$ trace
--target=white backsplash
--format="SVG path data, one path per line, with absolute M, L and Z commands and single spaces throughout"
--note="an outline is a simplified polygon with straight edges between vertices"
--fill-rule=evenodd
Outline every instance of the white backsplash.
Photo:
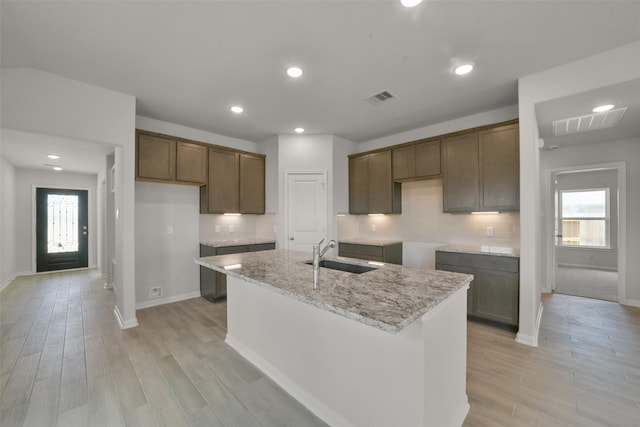
M 273 231 L 276 224 L 276 214 L 254 215 L 228 216 L 220 214 L 201 214 L 199 217 L 199 235 L 200 241 L 211 241 L 232 240 L 253 239 L 257 238 L 276 239 L 276 233 Z
M 356 238 L 402 240 L 405 244 L 404 256 L 406 264 L 413 264 L 414 251 L 431 250 L 439 244 L 451 243 L 495 246 L 520 247 L 520 223 L 519 213 L 503 213 L 495 215 L 448 214 L 442 212 L 443 206 L 442 179 L 402 183 L 402 215 L 369 216 L 365 215 L 343 216 L 338 217 L 338 239 Z M 487 237 L 487 227 L 493 227 L 493 237 Z

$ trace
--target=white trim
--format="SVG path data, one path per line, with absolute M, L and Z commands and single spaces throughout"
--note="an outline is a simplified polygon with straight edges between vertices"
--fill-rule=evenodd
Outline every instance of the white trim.
M 136 318 L 126 321 L 123 318 L 117 305 L 115 305 L 113 311 L 117 321 L 120 328 L 121 329 L 127 329 L 139 326 L 139 324 Z
M 558 263 L 558 266 L 565 267 L 580 268 L 597 270 L 612 271 L 617 272 L 617 268 L 611 267 L 598 266 L 590 265 L 576 264 L 562 263 Z
M 32 198 L 31 202 L 32 208 L 32 225 L 31 229 L 32 243 L 31 247 L 32 251 L 32 270 L 30 274 L 44 273 L 42 272 L 37 272 L 37 246 L 36 223 L 37 219 L 36 192 L 37 188 L 45 188 L 66 190 L 87 191 L 87 216 L 88 228 L 90 224 L 94 208 L 91 203 L 95 203 L 93 193 L 91 188 L 83 188 L 64 186 L 52 186 L 44 184 L 32 184 Z M 87 246 L 87 265 L 91 259 L 94 251 L 91 244 L 92 240 L 97 246 L 97 234 L 93 238 L 93 231 L 89 230 L 90 233 L 88 237 Z M 58 271 L 68 271 L 79 270 L 77 269 L 67 269 Z
M 640 300 L 630 299 L 625 299 L 624 301 L 620 302 L 621 304 L 629 306 L 638 307 L 640 308 Z
M 553 191 L 553 177 L 559 173 L 565 172 L 571 173 L 613 169 L 617 171 L 618 191 L 618 240 L 617 244 L 618 254 L 618 290 L 617 301 L 621 302 L 626 301 L 627 277 L 627 265 L 626 220 L 627 215 L 626 170 L 626 162 L 605 163 L 553 168 L 545 170 L 547 214 L 547 222 L 545 232 L 547 237 L 545 247 L 547 255 L 546 260 L 546 275 L 542 291 L 551 292 L 554 275 L 555 261 L 552 254 L 555 249 L 554 208 L 555 203 L 551 203 Z
M 544 304 L 540 303 L 538 313 L 534 330 L 533 335 L 529 336 L 530 335 L 525 335 L 520 332 L 518 332 L 515 339 L 518 343 L 534 347 L 538 347 L 538 342 L 539 332 L 543 310 L 543 305 Z
M 154 299 L 136 303 L 136 309 L 142 309 L 162 305 L 181 301 L 194 298 L 201 297 L 200 291 L 196 291 L 194 292 L 186 293 L 169 297 Z

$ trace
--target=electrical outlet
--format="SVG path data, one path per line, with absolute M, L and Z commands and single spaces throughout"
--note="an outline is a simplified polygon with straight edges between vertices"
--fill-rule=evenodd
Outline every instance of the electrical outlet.
M 172 234 L 173 232 L 173 227 L 171 226 L 167 226 L 167 234 Z
M 157 298 L 162 296 L 162 287 L 152 287 L 150 288 L 149 289 L 149 297 L 152 298 Z
M 219 233 L 220 231 L 220 225 L 216 224 L 214 228 L 215 232 L 215 233 Z
M 489 237 L 493 237 L 494 235 L 494 227 L 490 226 L 487 226 L 486 229 L 486 236 Z
M 229 225 L 229 233 L 233 233 L 234 231 L 234 225 Z

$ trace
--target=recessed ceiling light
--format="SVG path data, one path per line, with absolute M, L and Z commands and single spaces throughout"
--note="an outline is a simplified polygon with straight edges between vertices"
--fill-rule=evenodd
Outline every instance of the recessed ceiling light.
M 606 104 L 608 105 L 603 105 L 593 108 L 592 112 L 598 113 L 608 111 L 614 108 L 614 105 L 610 104 Z
M 287 74 L 291 77 L 296 78 L 300 77 L 303 73 L 302 69 L 301 69 L 298 67 L 291 67 L 287 69 Z
M 63 169 L 63 168 L 58 166 L 54 166 L 52 169 L 55 171 L 62 171 Z
M 60 157 L 59 155 L 53 154 L 49 154 L 47 157 L 50 159 L 59 159 Z
M 463 75 L 467 74 L 473 70 L 473 65 L 471 64 L 465 64 L 459 66 L 454 69 L 454 73 L 457 75 Z
M 245 110 L 240 106 L 233 106 L 229 109 L 233 112 L 237 114 L 241 113 Z
M 405 7 L 410 8 L 416 6 L 422 2 L 422 0 L 401 0 L 401 4 Z
M 305 131 L 304 128 L 298 127 L 293 130 L 297 133 L 303 133 Z

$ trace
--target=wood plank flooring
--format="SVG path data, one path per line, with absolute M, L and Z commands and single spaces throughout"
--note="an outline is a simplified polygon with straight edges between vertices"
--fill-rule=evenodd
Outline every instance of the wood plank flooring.
M 119 330 L 113 315 L 114 295 L 93 270 L 20 277 L 0 293 L 0 425 L 4 427 L 23 426 L 212 426 L 228 427 L 263 426 L 324 426 L 322 422 L 223 342 L 226 330 L 226 303 L 213 304 L 199 298 L 137 311 L 139 328 Z M 545 308 L 538 349 L 518 345 L 512 332 L 469 322 L 467 390 L 472 407 L 464 426 L 640 426 L 640 310 L 608 302 L 558 295 L 544 296 Z

